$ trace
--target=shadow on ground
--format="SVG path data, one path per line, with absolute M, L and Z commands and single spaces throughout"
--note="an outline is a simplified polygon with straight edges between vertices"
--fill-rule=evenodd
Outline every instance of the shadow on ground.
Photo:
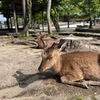
M 34 74 L 24 74 L 20 71 L 16 71 L 16 73 L 12 76 L 15 77 L 18 82 L 19 86 L 19 87 L 24 88 L 28 86 L 30 84 L 36 81 L 41 80 L 50 79 L 50 78 L 54 79 L 58 82 L 61 82 L 59 80 L 59 76 L 54 74 L 51 72 L 38 73 Z

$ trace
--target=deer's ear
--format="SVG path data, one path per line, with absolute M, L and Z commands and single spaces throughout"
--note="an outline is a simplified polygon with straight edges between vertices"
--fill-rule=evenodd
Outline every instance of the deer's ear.
M 44 50 L 51 50 L 58 49 L 58 45 L 55 43 L 53 43 L 52 46 L 51 46 L 48 48 L 44 48 Z
M 57 43 L 53 43 L 52 47 L 54 48 L 52 49 L 58 49 L 58 44 Z

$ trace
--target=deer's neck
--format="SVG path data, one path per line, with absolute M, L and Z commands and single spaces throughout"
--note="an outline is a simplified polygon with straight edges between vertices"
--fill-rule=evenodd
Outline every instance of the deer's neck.
M 40 36 L 38 38 L 38 43 L 40 48 L 44 48 L 45 46 L 44 41 L 43 43 L 43 38 L 44 37 Z
M 61 69 L 61 56 L 59 55 L 55 57 L 55 63 L 53 67 L 53 70 L 55 73 L 59 73 Z

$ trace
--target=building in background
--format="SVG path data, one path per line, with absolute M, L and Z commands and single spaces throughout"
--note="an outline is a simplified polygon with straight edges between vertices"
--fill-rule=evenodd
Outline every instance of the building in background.
M 0 15 L 0 29 L 6 29 L 7 27 L 7 22 L 6 24 L 7 19 L 1 14 Z

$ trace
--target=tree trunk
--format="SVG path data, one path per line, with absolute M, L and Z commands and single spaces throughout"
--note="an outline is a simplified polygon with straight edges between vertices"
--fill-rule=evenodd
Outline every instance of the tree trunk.
M 51 17 L 54 25 L 57 32 L 60 32 L 59 19 L 59 15 L 56 10 L 56 9 L 56 8 L 52 10 L 54 10 L 54 14 L 52 13 L 51 12 Z
M 42 30 L 44 33 L 44 12 L 42 10 Z
M 95 27 L 96 23 L 96 18 L 94 16 L 94 21 L 93 22 Z
M 28 22 L 23 30 L 20 35 L 22 37 L 24 37 L 28 35 L 27 33 L 30 23 L 31 25 L 31 21 L 32 17 L 31 19 L 32 15 L 32 1 L 31 0 L 27 0 L 27 4 L 28 14 L 28 19 L 29 17 Z
M 92 16 L 91 11 L 91 0 L 87 0 L 90 2 L 88 2 L 89 6 L 89 28 L 92 28 L 92 21 L 91 14 Z
M 51 23 L 50 16 L 51 4 L 51 0 L 48 0 L 47 9 L 47 19 L 48 29 L 48 33 L 51 34 L 52 34 Z
M 58 46 L 58 48 L 61 48 L 58 50 L 67 52 L 80 51 L 86 51 L 84 50 L 88 51 L 96 49 L 95 48 L 91 46 L 87 43 L 88 40 L 92 40 L 92 38 L 79 38 L 69 37 L 65 37 L 67 38 L 60 39 Z
M 7 24 L 8 30 L 10 30 L 9 21 L 9 17 L 7 15 Z
M 13 0 L 13 14 L 14 18 L 15 30 L 17 34 L 18 32 L 17 22 L 16 13 L 15 4 Z
M 70 26 L 70 17 L 69 12 L 67 18 L 68 23 L 68 27 L 67 28 L 71 27 Z
M 26 0 L 22 0 L 23 12 L 23 24 L 25 28 L 26 22 Z
M 89 28 L 92 28 L 92 19 L 90 17 L 89 24 Z
M 12 19 L 10 15 L 10 29 L 11 33 L 13 30 Z

